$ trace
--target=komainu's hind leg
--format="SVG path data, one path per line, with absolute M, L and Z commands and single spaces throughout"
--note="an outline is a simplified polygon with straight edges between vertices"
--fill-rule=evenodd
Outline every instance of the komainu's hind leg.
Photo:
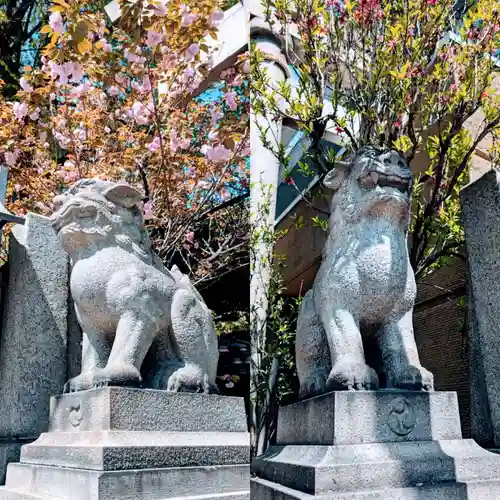
M 190 289 L 179 288 L 174 295 L 171 312 L 171 320 L 173 336 L 172 340 L 178 355 L 178 364 L 173 363 L 165 368 L 168 378 L 166 384 L 167 390 L 175 392 L 199 392 L 208 393 L 217 392 L 216 375 L 218 360 L 218 353 L 217 338 L 213 321 L 209 310 Z
M 328 344 L 325 332 L 315 311 L 313 292 L 311 289 L 304 297 L 301 306 L 297 323 L 296 344 L 296 365 L 300 384 L 299 397 L 304 398 L 310 397 L 326 392 L 326 384 L 331 368 L 331 362 Z

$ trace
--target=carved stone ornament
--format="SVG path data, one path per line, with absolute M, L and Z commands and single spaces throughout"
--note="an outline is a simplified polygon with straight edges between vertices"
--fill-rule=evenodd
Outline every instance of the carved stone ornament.
M 329 222 L 329 234 L 324 249 L 322 263 L 312 288 L 303 299 L 297 325 L 296 357 L 301 397 L 307 397 L 333 390 L 358 389 L 378 389 L 379 375 L 366 362 L 362 338 L 369 334 L 376 339 L 381 352 L 382 368 L 387 381 L 387 387 L 414 390 L 433 390 L 433 375 L 421 366 L 414 337 L 412 320 L 416 289 L 414 273 L 410 264 L 407 246 L 407 234 L 410 217 L 412 173 L 404 159 L 396 151 L 381 151 L 371 147 L 364 147 L 358 151 L 348 166 L 335 168 L 326 175 L 324 185 L 334 191 Z
M 392 432 L 400 436 L 406 436 L 412 432 L 416 425 L 416 414 L 410 402 L 405 397 L 401 397 L 394 400 L 390 406 L 387 423 Z
M 81 180 L 65 193 L 55 198 L 52 224 L 71 260 L 70 288 L 79 322 L 83 331 L 82 362 L 82 373 L 66 383 L 65 392 L 73 392 L 106 385 L 121 385 L 191 392 L 217 392 L 215 383 L 218 355 L 216 332 L 210 311 L 187 277 L 176 268 L 167 270 L 152 249 L 144 223 L 141 207 L 142 193 L 128 184 L 94 180 Z

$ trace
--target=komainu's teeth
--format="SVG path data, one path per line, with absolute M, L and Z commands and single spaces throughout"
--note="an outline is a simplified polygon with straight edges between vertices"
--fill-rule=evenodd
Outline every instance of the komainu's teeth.
M 378 183 L 379 175 L 377 172 L 371 172 L 370 174 L 374 184 L 376 184 Z

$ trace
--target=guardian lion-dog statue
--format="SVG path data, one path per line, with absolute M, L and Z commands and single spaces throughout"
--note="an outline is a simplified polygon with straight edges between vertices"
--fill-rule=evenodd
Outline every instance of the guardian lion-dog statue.
M 332 390 L 373 390 L 379 388 L 379 377 L 375 370 L 366 363 L 363 341 L 374 335 L 379 348 L 381 364 L 387 387 L 411 390 L 433 390 L 433 375 L 421 366 L 414 336 L 412 319 L 416 290 L 414 273 L 410 264 L 407 243 L 411 204 L 412 174 L 404 158 L 394 151 L 381 151 L 371 147 L 364 147 L 359 150 L 348 166 L 341 166 L 330 171 L 325 177 L 324 185 L 334 191 L 329 222 L 329 232 L 320 268 L 312 288 L 303 299 L 297 325 L 296 356 L 301 398 L 309 397 Z
M 81 374 L 66 383 L 65 392 L 73 392 L 109 385 L 121 385 L 190 392 L 217 392 L 215 379 L 218 360 L 217 338 L 210 311 L 187 277 L 176 268 L 168 271 L 152 250 L 140 207 L 142 193 L 129 184 L 87 179 L 79 181 L 64 194 L 54 198 L 54 211 L 51 220 L 62 246 L 70 256 L 71 264 L 70 290 L 74 301 L 77 317 L 83 331 Z

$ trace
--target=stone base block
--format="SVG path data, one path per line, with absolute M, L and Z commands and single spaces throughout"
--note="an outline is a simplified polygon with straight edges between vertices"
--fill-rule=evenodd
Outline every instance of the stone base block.
M 0 489 L 0 500 L 30 499 L 61 500 L 249 500 L 249 475 L 250 445 L 243 400 L 238 398 L 196 394 L 174 394 L 161 391 L 121 388 L 102 388 L 51 398 L 50 431 L 41 435 L 37 441 L 22 447 L 20 464 L 9 464 L 5 487 Z
M 294 444 L 329 445 L 372 443 L 403 441 L 452 440 L 462 438 L 456 392 L 422 392 L 391 390 L 379 391 L 337 391 L 301 401 L 281 408 L 279 412 L 277 441 L 278 445 Z
M 7 482 L 5 488 L 0 489 L 0 500 L 17 498 L 10 493 L 19 493 L 38 496 L 45 499 L 84 500 L 151 500 L 199 498 L 223 498 L 227 496 L 248 494 L 249 484 L 248 466 L 238 466 L 186 467 L 177 468 L 149 469 L 122 471 L 92 471 L 81 469 L 74 469 L 26 464 L 11 464 L 8 469 Z
M 322 499 L 327 500 L 441 500 L 453 499 L 496 500 L 500 498 L 500 456 L 485 450 L 472 440 L 462 440 L 456 393 L 429 393 L 405 391 L 352 392 L 330 393 L 282 408 L 279 415 L 277 444 L 252 462 L 252 472 L 256 477 L 251 482 L 251 496 L 260 500 Z

